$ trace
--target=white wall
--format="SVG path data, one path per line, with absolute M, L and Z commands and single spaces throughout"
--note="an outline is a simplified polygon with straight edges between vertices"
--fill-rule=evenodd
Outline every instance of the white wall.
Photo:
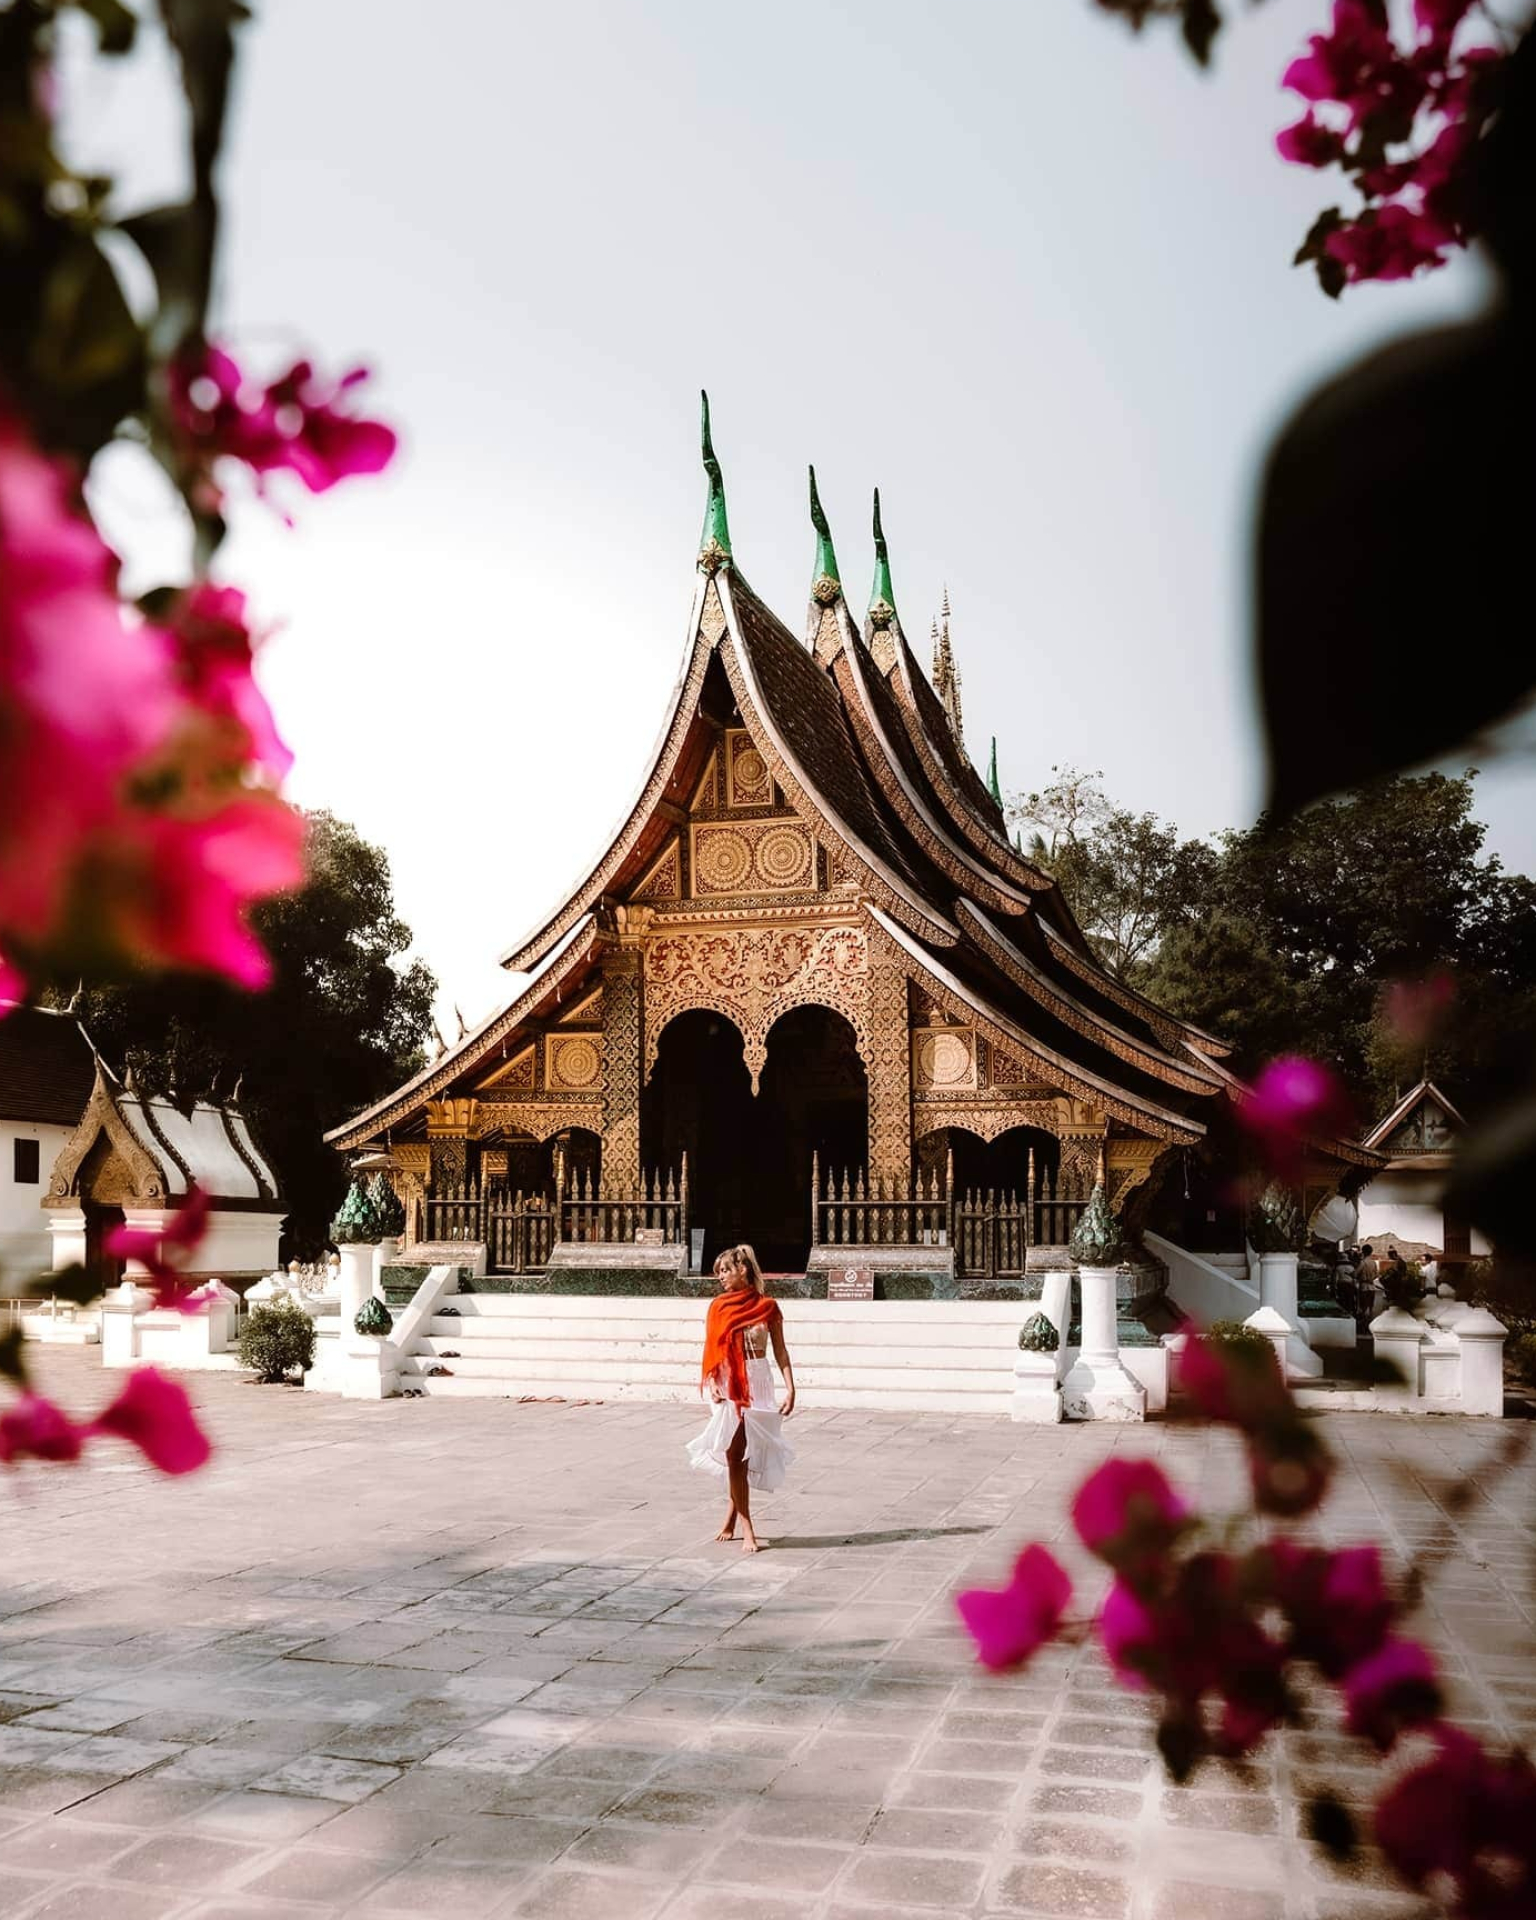
M 5 1291 L 36 1274 L 47 1271 L 51 1263 L 51 1245 L 47 1226 L 48 1216 L 40 1204 L 47 1192 L 53 1165 L 72 1130 L 63 1126 L 7 1120 L 0 1122 L 0 1281 Z M 14 1140 L 27 1138 L 39 1142 L 39 1177 L 36 1184 L 18 1185 L 14 1178 Z
M 1440 1247 L 1444 1246 L 1444 1219 L 1441 1202 L 1445 1176 L 1430 1170 L 1389 1170 L 1377 1176 L 1363 1189 L 1358 1199 L 1359 1219 L 1357 1238 L 1363 1243 L 1389 1233 L 1407 1241 L 1417 1241 Z M 1486 1257 L 1490 1251 L 1487 1240 L 1473 1228 L 1470 1238 L 1470 1250 L 1475 1257 Z

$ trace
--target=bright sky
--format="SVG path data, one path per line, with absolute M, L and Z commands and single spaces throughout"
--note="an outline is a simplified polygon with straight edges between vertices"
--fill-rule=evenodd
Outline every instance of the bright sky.
M 1253 817 L 1261 780 L 1248 662 L 1247 562 L 1256 466 L 1271 431 L 1309 384 L 1390 334 L 1470 310 L 1485 286 L 1476 265 L 1329 303 L 1288 260 L 1331 186 L 1276 159 L 1271 135 L 1294 114 L 1276 77 L 1326 11 L 1323 0 L 1278 0 L 1239 15 L 1206 79 L 1161 32 L 1137 42 L 1086 0 L 934 7 L 911 0 L 740 8 L 689 0 L 547 6 L 481 0 L 261 0 L 244 51 L 225 187 L 229 215 L 218 327 L 253 360 L 304 350 L 327 368 L 370 362 L 374 407 L 405 439 L 395 471 L 301 503 L 293 532 L 255 502 L 239 511 L 221 566 L 281 629 L 261 675 L 298 759 L 294 796 L 345 816 L 390 852 L 399 906 L 444 989 L 472 1022 L 509 993 L 495 959 L 585 872 L 642 779 L 682 651 L 705 488 L 697 454 L 697 388 L 709 387 L 738 563 L 760 593 L 800 632 L 814 556 L 804 466 L 814 460 L 851 599 L 862 608 L 870 570 L 869 493 L 880 485 L 899 607 L 920 651 L 947 581 L 972 755 L 982 768 L 995 731 L 1006 789 L 1044 785 L 1054 762 L 1101 768 L 1113 796 L 1203 834 Z M 178 192 L 163 68 L 154 49 L 78 97 L 81 142 L 122 164 L 144 203 Z M 101 476 L 97 505 L 142 585 L 174 562 L 149 496 L 125 459 Z M 1486 775 L 1482 807 L 1510 864 L 1536 868 L 1528 779 Z

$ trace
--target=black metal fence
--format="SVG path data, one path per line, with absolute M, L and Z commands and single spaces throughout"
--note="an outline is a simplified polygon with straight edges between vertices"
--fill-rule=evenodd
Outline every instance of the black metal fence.
M 429 1192 L 423 1204 L 423 1238 L 430 1242 L 485 1243 L 488 1272 L 515 1276 L 544 1269 L 557 1242 L 634 1242 L 638 1239 L 669 1245 L 686 1243 L 688 1223 L 688 1180 L 686 1158 L 680 1174 L 649 1174 L 630 1187 L 602 1183 L 581 1172 L 561 1194 L 513 1192 L 498 1180 L 482 1184 L 475 1180 Z

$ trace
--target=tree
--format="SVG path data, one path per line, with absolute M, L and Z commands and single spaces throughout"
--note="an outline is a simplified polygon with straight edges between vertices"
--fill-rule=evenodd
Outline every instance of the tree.
M 190 1095 L 212 1088 L 226 1097 L 240 1084 L 240 1103 L 280 1180 L 288 1209 L 288 1251 L 317 1249 L 346 1184 L 342 1161 L 322 1140 L 325 1131 L 385 1092 L 419 1065 L 437 983 L 421 958 L 401 963 L 412 936 L 394 911 L 387 856 L 348 824 L 323 811 L 306 814 L 306 885 L 257 907 L 251 921 L 275 964 L 272 985 L 262 994 L 247 994 L 212 976 L 143 976 L 123 985 L 90 988 L 80 1002 L 80 1017 L 105 1058 L 130 1064 L 144 1084 Z
M 1058 880 L 1080 926 L 1104 964 L 1115 975 L 1137 985 L 1168 928 L 1198 913 L 1218 855 L 1203 841 L 1181 841 L 1175 828 L 1150 813 L 1137 814 L 1113 804 L 1098 784 L 1103 774 L 1057 765 L 1052 784 L 1044 790 L 1014 797 L 1008 808 L 1010 818 L 1030 832 L 1030 855 Z

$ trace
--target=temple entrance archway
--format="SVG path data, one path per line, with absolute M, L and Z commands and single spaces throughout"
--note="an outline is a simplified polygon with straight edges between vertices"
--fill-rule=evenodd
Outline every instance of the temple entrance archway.
M 811 1242 L 811 1158 L 818 1156 L 823 1167 L 854 1170 L 866 1166 L 868 1146 L 868 1085 L 852 1026 L 843 1016 L 819 1005 L 804 1005 L 784 1014 L 770 1031 L 758 1095 L 753 1096 L 740 1032 L 722 1013 L 697 1009 L 678 1014 L 660 1035 L 656 1066 L 642 1098 L 642 1159 L 646 1165 L 672 1170 L 688 1155 L 691 1225 L 703 1231 L 706 1268 L 720 1248 L 745 1239 L 755 1246 L 766 1271 L 803 1272 Z
M 1014 1127 L 989 1140 L 964 1128 L 947 1129 L 945 1136 L 948 1150 L 952 1153 L 955 1192 L 962 1195 L 969 1193 L 1008 1195 L 1022 1200 L 1026 1195 L 1031 1158 L 1036 1182 L 1054 1181 L 1059 1166 L 1060 1144 L 1055 1134 L 1033 1127 Z

